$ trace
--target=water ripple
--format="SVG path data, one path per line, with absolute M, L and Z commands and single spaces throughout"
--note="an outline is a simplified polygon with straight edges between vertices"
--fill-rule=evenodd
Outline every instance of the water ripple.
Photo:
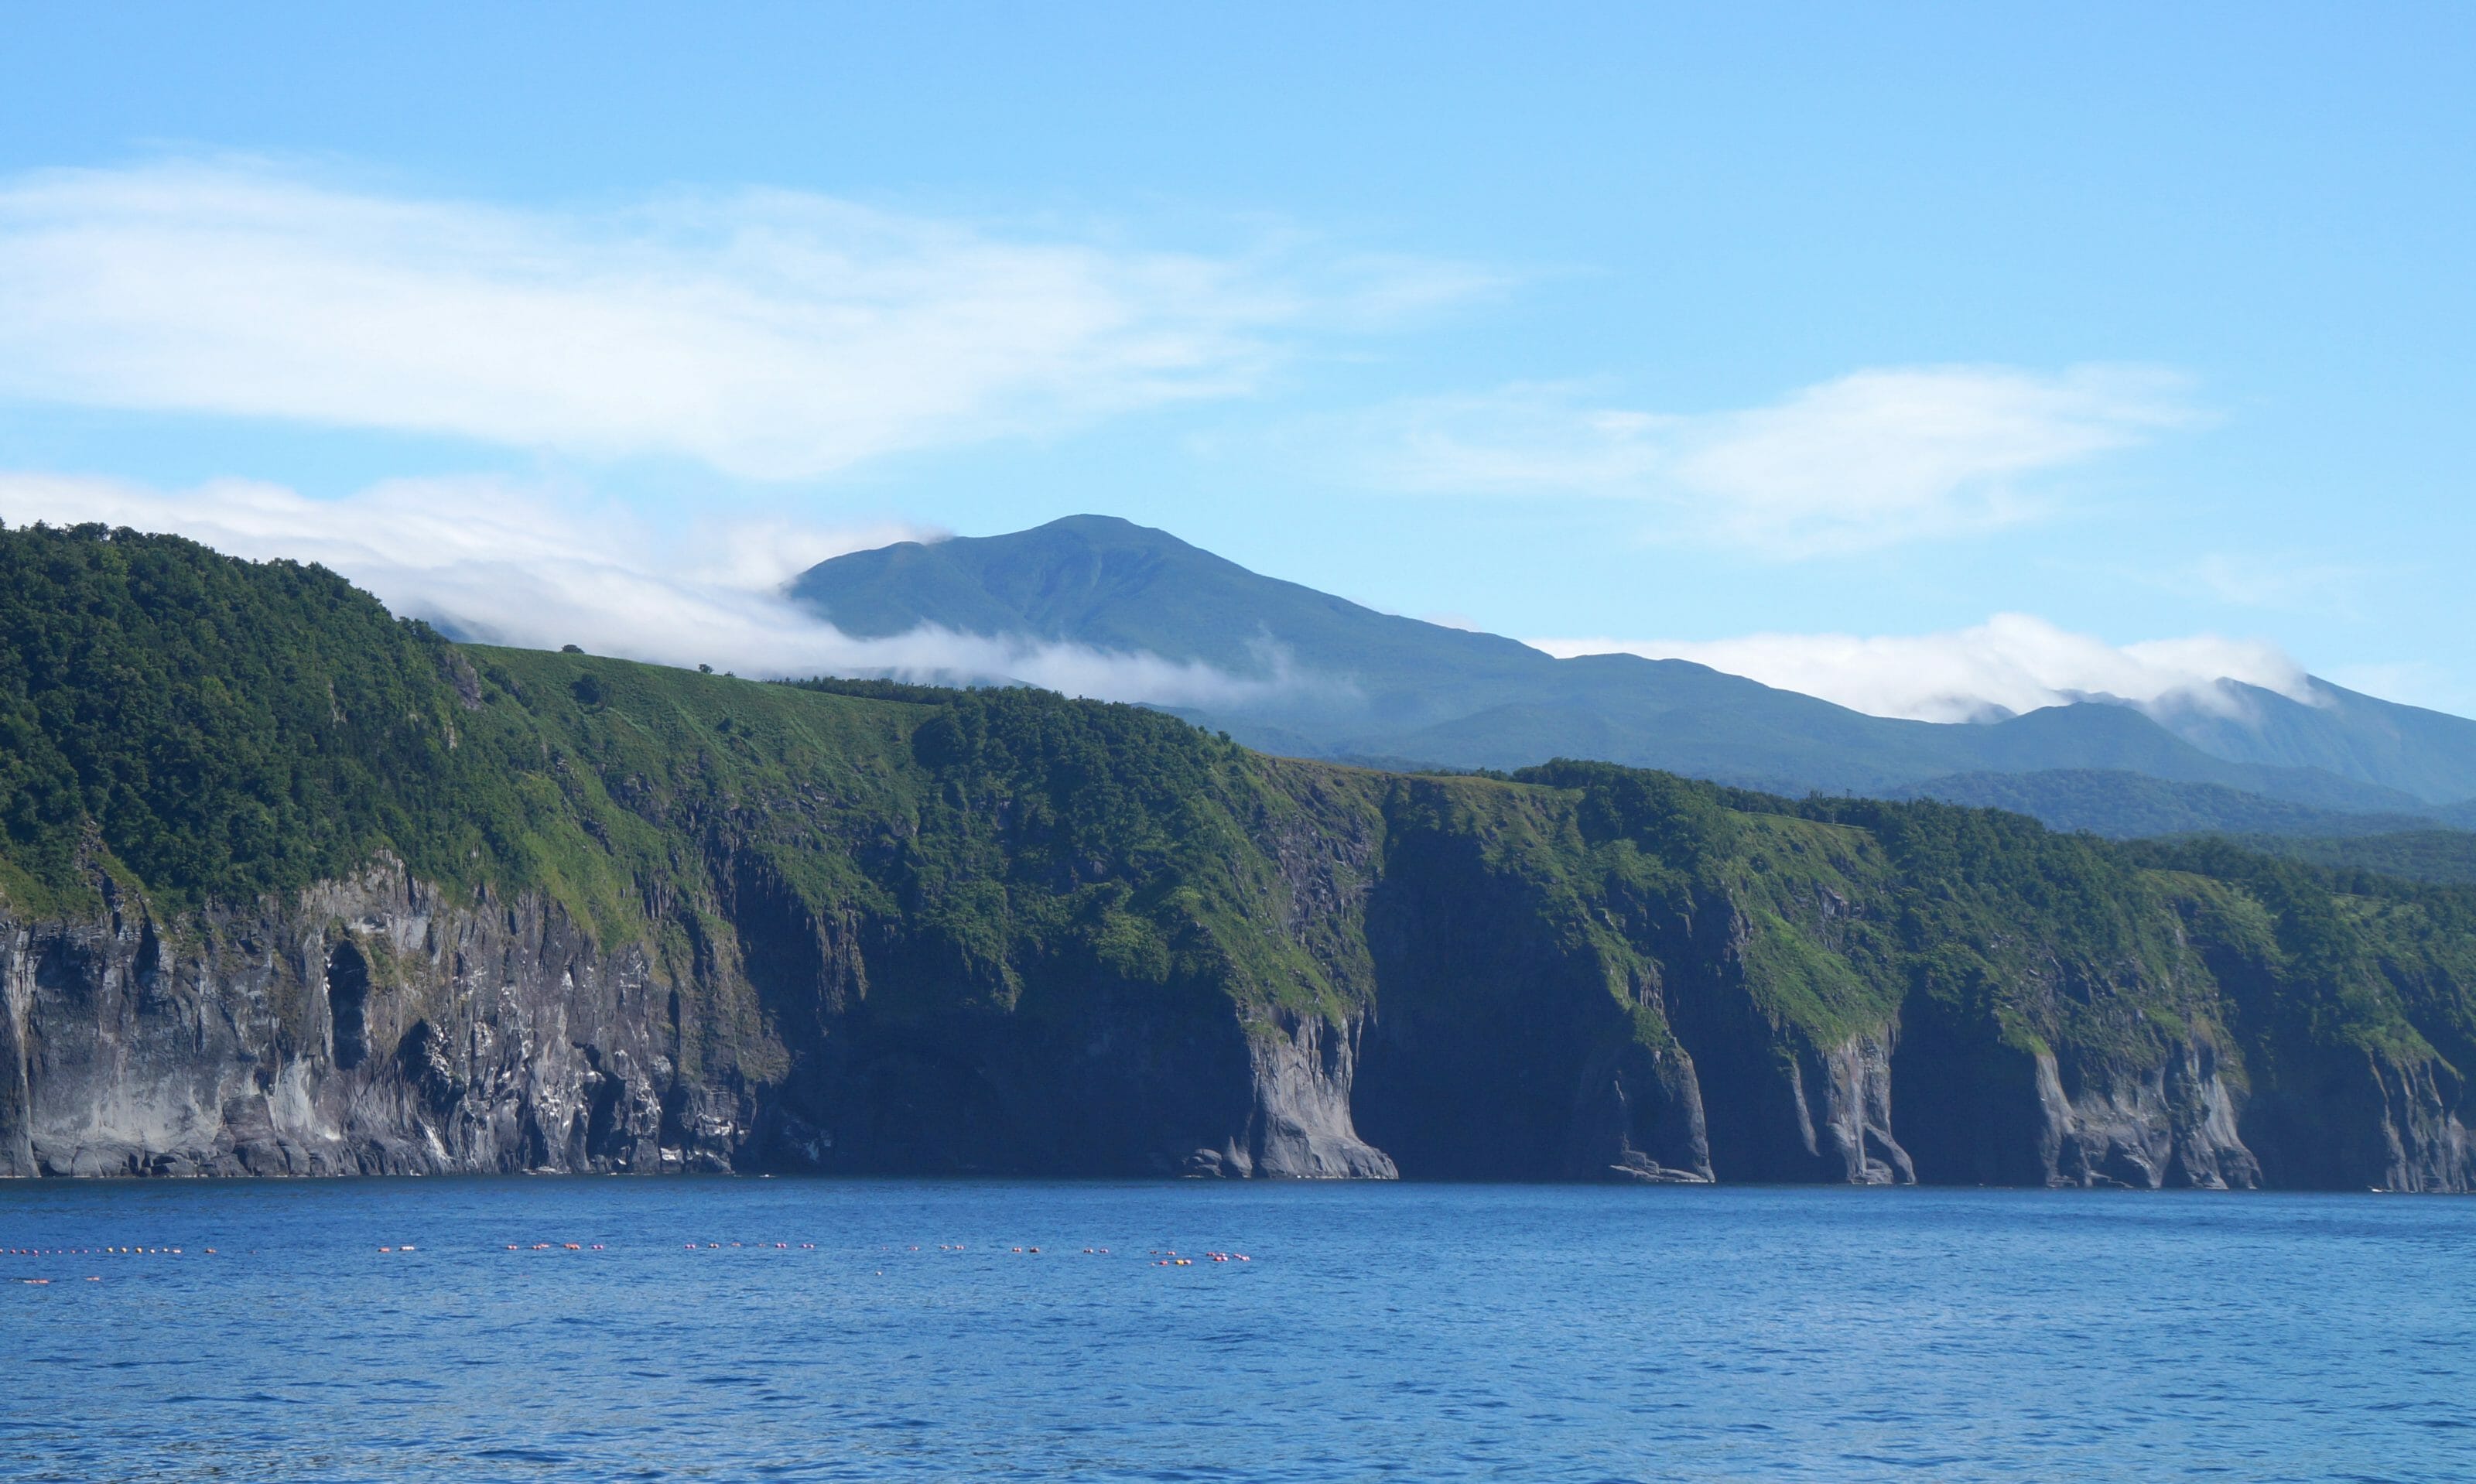
M 174 1185 L 21 1183 L 0 1188 L 0 1247 L 47 1252 L 118 1245 L 182 1254 L 6 1256 L 0 1266 L 0 1351 L 15 1358 L 0 1424 L 0 1477 L 14 1479 L 675 1479 L 1310 1480 L 1468 1477 L 1532 1480 L 2473 1479 L 2476 1202 L 2356 1197 L 2113 1197 L 2067 1193 L 956 1182 L 428 1180 Z

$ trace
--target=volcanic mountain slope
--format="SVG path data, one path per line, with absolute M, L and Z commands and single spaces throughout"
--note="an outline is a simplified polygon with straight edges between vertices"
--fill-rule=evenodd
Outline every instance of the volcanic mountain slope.
M 182 540 L 86 528 L 0 534 L 0 1169 L 21 1175 L 740 1170 L 2471 1188 L 2463 1071 L 2476 1062 L 2476 898 L 2207 847 L 2117 847 L 1989 809 L 1756 795 L 1604 764 L 1554 763 L 1510 779 L 1403 775 L 1257 754 L 1160 713 L 1029 692 L 759 684 L 605 659 L 452 645 L 314 568 L 233 562 Z
M 1591 757 L 1786 791 L 1885 793 L 1953 774 L 2102 771 L 2216 787 L 2316 809 L 2414 814 L 2476 796 L 2476 722 L 2386 703 L 2314 680 L 2315 705 L 2230 682 L 2147 713 L 2099 702 L 2048 708 L 1990 725 L 1942 725 L 1878 718 L 1687 662 L 1614 655 L 1558 660 L 1512 640 L 1379 613 L 1308 588 L 1258 575 L 1162 532 L 1105 516 L 1076 516 L 1010 535 L 902 544 L 829 559 L 795 581 L 792 595 L 850 633 L 882 637 L 928 624 L 975 634 L 1015 634 L 1205 662 L 1241 678 L 1288 680 L 1183 714 L 1269 750 L 1308 756 L 1405 760 L 1429 766 L 1514 768 L 1559 756 Z M 2085 803 L 2099 784 L 2076 785 Z

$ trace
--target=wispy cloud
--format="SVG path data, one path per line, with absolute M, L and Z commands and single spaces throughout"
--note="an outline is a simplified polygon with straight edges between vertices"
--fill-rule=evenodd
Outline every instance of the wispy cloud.
M 1814 695 L 1869 714 L 1942 722 L 1967 721 L 2097 697 L 2111 697 L 2142 706 L 2173 698 L 2210 707 L 2239 705 L 2216 681 L 2230 679 L 2307 702 L 2313 699 L 2304 669 L 2275 645 L 2206 635 L 2117 645 L 2023 614 L 1999 614 L 1973 628 L 1936 633 L 1884 636 L 1766 633 L 1714 641 L 1670 641 L 1596 638 L 1532 640 L 1534 646 L 1562 658 L 1584 654 L 1620 653 L 1689 660 L 1786 689 Z
M 936 534 L 896 524 L 829 529 L 773 523 L 703 525 L 683 532 L 656 529 L 620 508 L 592 507 L 497 480 L 391 481 L 343 500 L 313 500 L 278 485 L 231 480 L 177 492 L 99 480 L 0 474 L 0 517 L 12 524 L 94 522 L 187 535 L 233 556 L 319 562 L 375 594 L 393 610 L 480 641 L 545 649 L 574 642 L 593 653 L 682 666 L 704 663 L 752 677 L 877 674 L 947 681 L 1011 679 L 1092 698 L 1210 706 L 1326 684 L 1268 651 L 1257 675 L 1238 676 L 1202 664 L 1012 636 L 983 636 L 929 628 L 880 639 L 849 636 L 781 596 L 785 579 L 830 555 Z
M 781 190 L 673 196 L 612 211 L 557 213 L 339 188 L 259 162 L 213 161 L 25 175 L 0 186 L 0 395 L 119 408 L 185 410 L 436 433 L 592 457 L 677 455 L 750 478 L 816 477 L 889 453 L 1020 433 L 1047 433 L 1158 404 L 1244 393 L 1308 334 L 1378 324 L 1466 295 L 1485 280 L 1452 265 L 1364 257 L 1313 261 L 1293 243 L 1219 257 L 1139 250 L 1089 235 L 1003 231 Z
M 1993 365 L 1868 369 L 1807 388 L 1767 408 L 1681 415 L 1604 405 L 1572 384 L 1518 384 L 1481 395 L 1402 401 L 1377 412 L 1351 431 L 1366 476 L 1410 491 L 1524 497 L 1582 497 L 1638 502 L 1655 510 L 1660 531 L 1693 539 L 1795 557 L 1994 529 L 2043 514 L 2054 495 L 2047 476 L 2193 420 L 2181 378 L 2153 368 L 2088 365 L 2050 375 Z

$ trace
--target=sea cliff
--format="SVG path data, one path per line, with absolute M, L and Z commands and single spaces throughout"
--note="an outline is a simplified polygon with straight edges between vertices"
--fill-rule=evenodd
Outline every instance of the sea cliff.
M 1837 799 L 1785 800 L 1605 765 L 1559 762 L 1510 777 L 1396 775 L 1262 755 L 1162 714 L 1028 692 L 757 683 L 591 657 L 453 645 L 315 569 L 235 562 L 180 540 L 88 529 L 0 534 L 0 1173 L 23 1175 L 757 1171 L 2337 1188 L 2465 1191 L 2476 1183 L 2462 1072 L 2476 1056 L 2476 898 L 2212 847 L 2115 846 L 1992 810 Z

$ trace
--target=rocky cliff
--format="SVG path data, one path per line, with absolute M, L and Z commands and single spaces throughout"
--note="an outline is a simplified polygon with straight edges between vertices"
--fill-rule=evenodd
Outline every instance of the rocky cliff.
M 2476 1058 L 2476 895 L 2315 871 L 2226 849 L 2115 847 L 1986 809 L 1757 796 L 1605 765 L 1557 764 L 1514 778 L 1402 776 L 1265 757 L 1157 714 L 1030 693 L 764 685 L 590 658 L 450 646 L 313 570 L 231 563 L 186 543 L 87 530 L 0 535 L 0 1172 L 20 1175 L 751 1170 L 2468 1190 L 2476 1181 L 2461 1070 Z

